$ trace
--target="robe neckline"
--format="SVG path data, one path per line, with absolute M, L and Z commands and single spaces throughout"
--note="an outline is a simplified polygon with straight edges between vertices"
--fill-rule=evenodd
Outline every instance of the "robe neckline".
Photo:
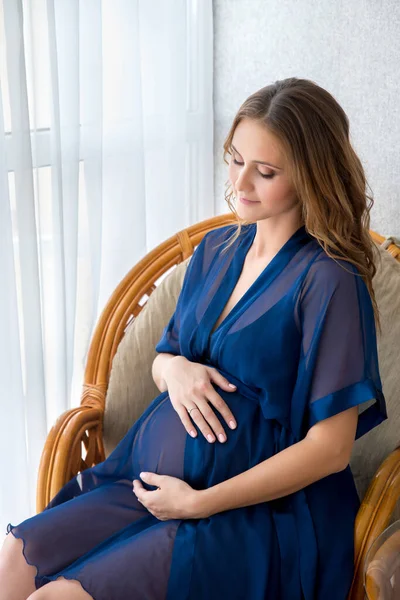
M 275 279 L 305 243 L 311 239 L 305 225 L 298 228 L 279 250 L 257 277 L 223 320 L 212 333 L 212 329 L 223 310 L 236 285 L 241 273 L 247 253 L 254 240 L 257 230 L 257 223 L 251 223 L 239 238 L 227 259 L 229 262 L 224 276 L 223 283 L 216 290 L 203 317 L 205 326 L 203 329 L 206 348 L 232 321 L 238 318 L 243 309 L 248 303 L 256 298 L 260 292 Z

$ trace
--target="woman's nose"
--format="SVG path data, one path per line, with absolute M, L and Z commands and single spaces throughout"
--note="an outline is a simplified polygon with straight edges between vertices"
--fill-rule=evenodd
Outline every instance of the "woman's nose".
M 243 169 L 240 174 L 237 178 L 235 184 L 235 188 L 236 190 L 240 190 L 240 194 L 238 191 L 238 195 L 246 196 L 246 194 L 250 194 L 253 188 L 252 184 L 251 183 L 250 178 L 246 170 L 246 173 Z

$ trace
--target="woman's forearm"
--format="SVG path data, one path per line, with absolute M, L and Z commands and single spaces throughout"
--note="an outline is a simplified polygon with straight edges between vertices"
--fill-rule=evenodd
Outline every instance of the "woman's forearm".
M 152 364 L 152 376 L 155 383 L 158 389 L 162 392 L 167 391 L 167 385 L 164 378 L 165 369 L 168 363 L 173 359 L 178 357 L 184 359 L 183 357 L 168 353 L 161 353 L 157 355 Z
M 306 438 L 242 473 L 223 482 L 206 489 L 197 491 L 194 509 L 195 518 L 204 518 L 223 511 L 268 501 L 291 494 L 332 473 L 341 471 L 347 466 L 342 455 L 332 455 L 332 451 L 318 441 Z

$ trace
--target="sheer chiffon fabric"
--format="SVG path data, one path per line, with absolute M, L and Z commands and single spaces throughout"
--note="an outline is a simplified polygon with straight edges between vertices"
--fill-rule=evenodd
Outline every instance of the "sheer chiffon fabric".
M 37 568 L 36 584 L 38 588 L 61 576 L 78 580 L 95 600 L 187 600 L 230 598 L 234 600 L 346 600 L 352 582 L 354 558 L 354 522 L 360 504 L 350 467 L 280 499 L 225 511 L 200 519 L 157 521 L 132 494 L 132 482 L 142 470 L 179 477 L 198 490 L 210 487 L 239 474 L 303 439 L 312 425 L 351 407 L 359 405 L 358 438 L 387 418 L 378 363 L 374 317 L 370 295 L 356 267 L 347 262 L 332 260 L 302 226 L 293 234 L 212 334 L 212 329 L 235 286 L 256 232 L 256 223 L 244 226 L 238 238 L 224 254 L 220 245 L 234 232 L 231 224 L 206 233 L 189 262 L 175 311 L 156 346 L 157 352 L 169 352 L 216 368 L 238 387 L 234 393 L 213 385 L 231 408 L 239 426 L 232 431 L 214 408 L 227 434 L 227 442 L 210 444 L 199 431 L 196 438 L 189 437 L 169 400 L 168 391 L 157 395 L 105 462 L 83 472 L 64 486 L 43 512 L 15 526 L 9 525 L 7 530 L 24 540 L 25 559 Z

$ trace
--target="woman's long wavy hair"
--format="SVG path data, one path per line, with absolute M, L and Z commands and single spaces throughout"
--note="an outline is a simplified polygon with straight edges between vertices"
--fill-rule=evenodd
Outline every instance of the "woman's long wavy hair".
M 375 200 L 366 191 L 368 185 L 363 167 L 351 144 L 349 137 L 349 120 L 344 111 L 331 94 L 310 80 L 291 77 L 278 81 L 259 90 L 247 98 L 238 110 L 224 144 L 224 162 L 228 163 L 226 154 L 232 155 L 231 144 L 236 127 L 243 118 L 249 118 L 264 126 L 277 138 L 286 157 L 292 183 L 302 206 L 303 221 L 308 233 L 315 238 L 331 258 L 345 260 L 356 266 L 370 293 L 377 327 L 381 330 L 379 312 L 372 284 L 376 269 L 374 261 L 374 243 L 369 233 L 370 225 L 370 212 Z M 224 252 L 240 235 L 242 225 L 251 223 L 240 218 L 232 202 L 233 189 L 228 193 L 230 187 L 228 179 L 225 199 L 231 211 L 236 215 L 237 228 L 225 247 Z

